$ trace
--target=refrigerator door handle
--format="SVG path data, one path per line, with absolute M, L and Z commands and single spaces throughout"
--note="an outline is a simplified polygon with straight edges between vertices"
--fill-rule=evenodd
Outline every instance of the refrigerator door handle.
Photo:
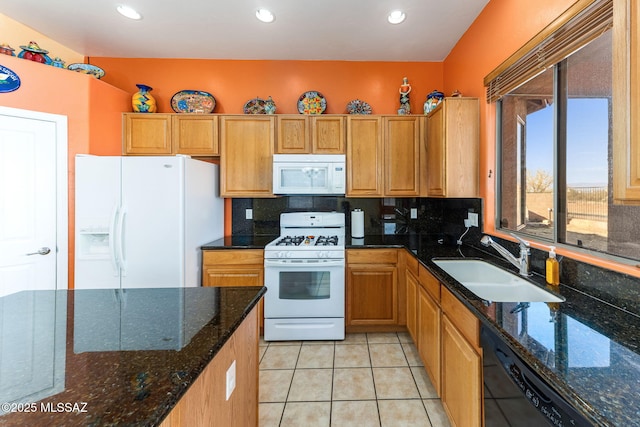
M 124 230 L 124 225 L 126 218 L 126 207 L 121 207 L 119 214 L 118 226 L 117 235 L 117 258 L 120 269 L 121 276 L 126 276 L 126 261 L 124 255 L 124 237 L 125 239 Z
M 119 276 L 119 270 L 117 257 L 116 250 L 116 245 L 117 245 L 115 232 L 117 227 L 117 222 L 119 210 L 119 206 L 120 205 L 116 204 L 112 211 L 109 228 L 109 249 L 110 259 L 114 272 L 114 276 Z

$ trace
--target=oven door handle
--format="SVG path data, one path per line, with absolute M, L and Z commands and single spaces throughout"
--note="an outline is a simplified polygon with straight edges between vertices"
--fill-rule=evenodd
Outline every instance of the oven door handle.
M 342 267 L 345 265 L 345 261 L 342 259 L 294 259 L 296 260 L 288 259 L 264 259 L 264 267 L 284 267 L 282 266 L 291 267 L 322 267 L 320 268 L 329 267 Z

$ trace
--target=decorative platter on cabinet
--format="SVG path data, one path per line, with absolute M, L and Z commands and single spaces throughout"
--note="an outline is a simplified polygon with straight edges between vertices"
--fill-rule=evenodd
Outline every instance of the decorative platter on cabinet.
M 300 96 L 297 103 L 298 110 L 300 114 L 321 114 L 325 111 L 326 107 L 326 100 L 323 95 L 316 91 L 307 91 Z
M 182 90 L 173 95 L 171 99 L 171 108 L 177 113 L 210 113 L 214 110 L 216 103 L 215 98 L 209 92 L 190 90 Z
M 250 100 L 245 103 L 243 109 L 244 114 L 266 114 L 265 105 L 266 101 L 263 99 L 257 97 Z
M 358 99 L 356 99 L 349 102 L 346 107 L 348 114 L 372 114 L 372 110 L 371 106 L 367 103 Z

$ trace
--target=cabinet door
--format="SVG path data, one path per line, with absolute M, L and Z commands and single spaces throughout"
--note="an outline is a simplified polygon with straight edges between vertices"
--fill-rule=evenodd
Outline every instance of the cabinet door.
M 171 132 L 171 114 L 159 114 L 131 113 L 123 115 L 123 131 L 124 135 L 123 142 L 123 154 L 128 155 L 172 155 Z
M 482 427 L 482 394 L 483 390 L 482 377 L 482 362 L 481 358 L 445 314 L 442 318 L 442 391 L 441 396 L 443 405 L 454 426 L 475 427 Z
M 640 205 L 640 123 L 637 119 L 640 111 L 640 81 L 638 77 L 640 68 L 640 6 L 637 1 L 629 0 L 614 1 L 613 47 L 614 51 L 613 72 L 613 143 L 613 197 L 616 204 Z
M 445 150 L 446 138 L 444 124 L 444 104 L 431 113 L 427 120 L 427 180 L 428 188 L 427 192 L 428 196 L 437 197 L 443 197 L 446 195 L 445 190 L 446 186 L 445 177 Z
M 275 117 L 222 116 L 220 128 L 221 154 L 221 197 L 273 197 L 272 181 Z
M 310 133 L 308 129 L 308 117 L 302 116 L 290 116 L 284 115 L 277 117 L 277 138 L 276 153 L 281 154 L 305 154 L 310 153 Z
M 382 117 L 353 117 L 349 116 L 347 124 L 347 185 L 346 196 L 351 197 L 382 197 L 384 189 L 383 180 L 384 173 L 383 168 L 383 158 L 384 152 L 382 124 Z
M 215 156 L 219 155 L 218 129 L 218 116 L 208 115 L 184 114 L 177 114 L 172 117 L 172 133 L 173 151 L 177 154 L 184 154 L 196 156 Z
M 396 265 L 366 264 L 355 264 L 347 267 L 347 325 L 396 325 L 398 321 L 397 300 L 397 269 Z
M 318 154 L 345 154 L 345 118 L 342 116 L 328 116 L 326 117 L 311 117 L 311 130 L 312 152 Z
M 406 286 L 406 321 L 407 329 L 414 343 L 418 343 L 417 335 L 418 325 L 417 321 L 418 297 L 418 282 L 414 275 L 409 271 L 407 270 L 405 274 Z
M 420 142 L 422 141 L 421 124 L 422 117 L 404 116 L 384 117 L 385 125 L 385 147 L 384 154 L 385 176 L 385 195 L 390 197 L 401 196 L 419 196 L 419 162 Z
M 439 396 L 441 391 L 441 384 L 440 371 L 441 367 L 440 360 L 441 338 L 441 311 L 439 306 L 430 296 L 422 286 L 417 286 L 417 296 L 418 300 L 417 315 L 417 339 L 414 340 L 417 344 L 418 351 L 433 385 Z

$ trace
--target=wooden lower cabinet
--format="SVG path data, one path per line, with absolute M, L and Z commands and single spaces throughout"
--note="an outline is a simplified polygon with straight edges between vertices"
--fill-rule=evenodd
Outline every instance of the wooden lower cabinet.
M 264 286 L 264 251 L 261 249 L 227 249 L 223 250 L 211 250 L 203 251 L 202 280 L 202 286 L 222 287 L 253 286 Z M 261 301 L 258 307 L 258 314 L 259 324 L 262 329 L 263 325 L 263 301 Z
M 417 297 L 417 345 L 418 351 L 427 373 L 439 396 L 441 392 L 441 310 L 439 305 L 422 286 L 418 286 Z
M 442 295 L 442 332 L 441 355 L 442 366 L 441 371 L 441 397 L 444 408 L 453 426 L 464 427 L 483 427 L 483 391 L 482 368 L 482 352 L 479 346 L 479 320 L 447 290 L 443 288 Z
M 418 326 L 419 322 L 418 317 L 418 287 L 419 289 L 418 279 L 411 272 L 407 270 L 406 273 L 406 322 L 407 330 L 414 342 L 414 343 L 418 343 Z
M 356 327 L 377 327 L 376 331 L 381 331 L 380 326 L 390 326 L 392 330 L 399 326 L 398 305 L 398 249 L 351 249 L 347 251 L 346 288 L 346 320 L 347 332 L 362 330 Z
M 254 308 L 214 358 L 181 398 L 162 423 L 160 427 L 217 426 L 223 427 L 236 426 L 241 427 L 258 426 L 258 351 L 257 308 Z M 235 361 L 236 387 L 227 401 L 226 397 L 226 372 Z

